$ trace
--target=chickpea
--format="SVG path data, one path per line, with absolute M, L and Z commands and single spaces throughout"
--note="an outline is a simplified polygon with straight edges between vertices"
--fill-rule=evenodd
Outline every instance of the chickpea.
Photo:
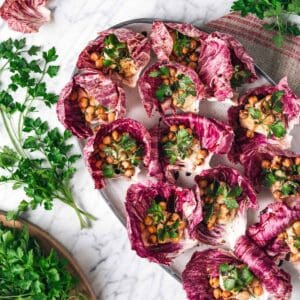
M 263 293 L 263 287 L 262 289 L 261 285 L 257 285 L 259 286 L 255 286 L 253 290 L 253 292 L 257 297 L 262 295 Z
M 153 221 L 153 218 L 151 216 L 147 215 L 147 217 L 146 215 L 144 219 L 144 223 L 147 227 L 148 226 L 152 225 Z
M 175 77 L 176 71 L 177 70 L 173 68 L 169 68 L 169 71 L 170 77 Z
M 246 110 L 240 110 L 239 113 L 239 118 L 242 119 L 246 119 L 248 116 L 248 111 Z
M 296 165 L 300 165 L 300 156 L 295 158 L 295 163 Z
M 213 290 L 213 295 L 215 299 L 218 299 L 222 296 L 222 292 L 220 288 L 217 288 Z
M 292 226 L 294 231 L 297 236 L 300 236 L 300 221 L 296 221 L 293 225 L 294 226 Z
M 116 116 L 115 112 L 109 112 L 108 115 L 108 122 L 110 123 L 114 121 Z
M 99 115 L 99 116 L 103 121 L 107 121 L 108 118 L 106 113 L 102 114 Z
M 180 124 L 182 125 L 179 125 L 179 129 L 185 129 L 185 125 L 184 124 Z
M 102 161 L 100 160 L 98 160 L 95 165 L 96 167 L 96 168 L 100 169 L 100 168 L 102 165 Z
M 202 158 L 198 159 L 197 158 L 196 164 L 198 165 L 202 165 L 204 163 L 204 159 Z
M 188 68 L 189 67 L 195 70 L 197 67 L 197 63 L 195 62 L 189 62 L 188 64 Z
M 254 106 L 255 103 L 259 101 L 258 100 L 257 96 L 250 96 L 248 99 L 248 103 L 252 106 Z
M 125 173 L 124 174 L 125 177 L 132 177 L 133 176 L 135 172 L 134 169 L 126 169 Z
M 285 168 L 290 168 L 292 165 L 292 160 L 288 158 L 284 158 L 282 162 L 282 166 L 287 167 Z
M 86 113 L 89 114 L 93 114 L 95 112 L 95 108 L 92 106 L 88 106 L 86 109 Z
M 190 48 L 194 50 L 195 48 L 196 50 L 197 45 L 197 41 L 193 39 L 192 39 L 190 43 Z
M 113 140 L 118 141 L 120 140 L 120 135 L 118 131 L 114 130 L 112 133 L 112 136 Z
M 183 47 L 182 49 L 182 53 L 185 54 L 187 54 L 189 50 L 188 49 L 187 47 Z
M 164 79 L 163 82 L 164 85 L 169 85 L 170 83 L 169 79 Z
M 273 195 L 276 200 L 279 200 L 281 198 L 282 194 L 280 190 L 277 190 L 273 192 Z
M 79 103 L 79 107 L 82 109 L 84 109 L 88 107 L 89 103 L 89 102 L 88 98 L 84 97 L 82 97 L 81 99 L 80 97 Z
M 151 225 L 153 226 L 148 226 L 147 229 L 150 234 L 153 234 L 157 232 L 157 230 L 156 226 Z
M 222 297 L 225 299 L 229 298 L 232 294 L 231 293 L 230 291 L 223 291 L 222 293 Z
M 121 164 L 124 169 L 127 169 L 131 167 L 131 165 L 129 161 L 123 161 Z
M 112 156 L 108 156 L 107 158 L 106 156 L 106 162 L 109 164 L 113 164 L 114 160 Z
M 159 201 L 159 204 L 162 209 L 162 210 L 166 210 L 167 208 L 167 203 L 165 201 L 161 201 L 160 203 Z
M 198 58 L 197 54 L 195 53 L 191 54 L 189 57 L 190 61 L 195 62 L 197 62 Z
M 278 239 L 283 240 L 287 238 L 287 233 L 285 232 L 283 232 L 278 235 Z
M 95 64 L 96 68 L 100 69 L 101 68 L 103 67 L 103 59 L 101 58 L 97 60 L 96 59 Z
M 181 219 L 180 218 L 179 214 L 175 213 L 173 213 L 171 217 L 172 221 L 176 221 L 177 219 Z
M 198 182 L 200 188 L 206 188 L 208 184 L 208 181 L 205 179 L 203 179 Z
M 169 130 L 172 132 L 176 132 L 178 129 L 177 125 L 174 124 L 170 126 Z
M 98 53 L 94 52 L 90 55 L 90 59 L 95 62 L 99 59 L 99 57 Z
M 104 137 L 102 141 L 103 144 L 107 145 L 111 144 L 112 141 L 111 136 L 108 135 Z
M 101 158 L 105 158 L 106 156 L 105 152 L 101 151 L 100 150 L 99 155 Z
M 97 108 L 95 112 L 97 115 L 100 115 L 105 113 L 105 109 L 101 106 Z
M 262 160 L 261 165 L 261 167 L 265 169 L 269 169 L 271 166 L 271 162 L 268 160 Z
M 103 151 L 106 146 L 106 145 L 102 143 L 101 144 L 100 143 L 98 147 L 99 149 L 99 150 Z
M 217 277 L 212 277 L 209 279 L 209 283 L 211 287 L 216 288 L 220 286 L 219 278 Z
M 238 299 L 241 300 L 248 300 L 250 297 L 250 295 L 248 291 L 243 291 L 238 294 Z
M 208 221 L 207 226 L 208 230 L 212 230 L 216 222 L 217 217 L 215 216 L 217 215 L 212 215 Z
M 77 91 L 72 91 L 70 95 L 70 100 L 74 101 L 77 100 L 78 96 L 78 95 Z
M 185 222 L 183 221 L 182 220 L 179 224 L 178 229 L 182 231 L 183 231 L 186 226 Z
M 93 121 L 93 115 L 91 114 L 86 114 L 85 117 L 86 122 L 90 123 L 91 122 Z
M 166 143 L 169 139 L 167 135 L 166 135 L 164 136 L 163 136 L 162 140 L 161 138 L 162 143 Z
M 291 253 L 289 260 L 292 262 L 295 262 L 299 260 L 300 258 L 300 253 L 299 252 L 297 253 Z
M 149 243 L 154 244 L 158 243 L 157 242 L 157 236 L 155 234 L 151 234 L 149 238 Z
M 177 137 L 175 135 L 173 132 L 169 132 L 168 135 L 168 139 L 170 140 L 172 140 Z
M 254 137 L 254 131 L 250 130 L 247 130 L 246 135 L 247 137 L 251 139 L 252 138 Z
M 272 125 L 274 123 L 275 119 L 276 118 L 272 115 L 269 115 L 265 118 L 264 123 L 266 125 Z

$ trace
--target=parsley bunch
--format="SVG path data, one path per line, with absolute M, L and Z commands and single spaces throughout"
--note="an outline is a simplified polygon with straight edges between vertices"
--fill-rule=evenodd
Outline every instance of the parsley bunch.
M 271 18 L 272 21 L 263 25 L 265 29 L 270 30 L 274 30 L 278 32 L 273 38 L 274 44 L 278 47 L 282 47 L 284 40 L 285 35 L 300 36 L 300 29 L 298 25 L 290 23 L 287 16 L 292 15 L 290 14 L 300 15 L 300 0 L 240 0 L 236 0 L 231 7 L 232 11 L 239 11 L 243 17 L 250 13 L 255 14 L 258 18 L 262 19 L 267 18 Z
M 81 155 L 72 155 L 70 151 L 73 145 L 67 143 L 72 134 L 66 130 L 63 134 L 56 128 L 50 129 L 48 123 L 34 115 L 38 112 L 35 104 L 42 103 L 50 108 L 57 102 L 58 96 L 48 91 L 44 79 L 46 75 L 51 78 L 57 75 L 60 66 L 51 64 L 58 58 L 55 47 L 43 52 L 36 46 L 26 47 L 26 39 L 15 40 L 9 39 L 0 43 L 0 78 L 1 82 L 0 99 L 0 120 L 12 145 L 7 145 L 0 149 L 0 168 L 3 172 L 0 178 L 0 182 L 8 182 L 13 184 L 13 189 L 23 188 L 28 199 L 21 202 L 16 212 L 9 212 L 8 217 L 13 218 L 30 208 L 34 209 L 41 205 L 48 210 L 52 209 L 54 199 L 60 200 L 74 209 L 78 216 L 82 227 L 88 227 L 88 220 L 95 220 L 93 216 L 81 210 L 74 201 L 70 186 L 70 180 L 76 170 L 74 164 Z
M 66 270 L 67 261 L 59 258 L 56 252 L 52 249 L 48 255 L 44 254 L 37 241 L 29 236 L 28 230 L 25 226 L 21 230 L 13 229 L 9 229 L 0 224 L 0 272 L 1 276 L 0 283 L 0 299 L 14 299 L 35 300 L 54 299 L 66 300 L 76 296 L 76 299 L 86 299 L 83 295 L 78 294 L 76 291 L 77 280 Z

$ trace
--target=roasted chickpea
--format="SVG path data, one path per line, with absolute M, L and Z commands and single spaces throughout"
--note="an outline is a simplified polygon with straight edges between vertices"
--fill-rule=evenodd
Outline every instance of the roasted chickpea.
M 176 71 L 177 70 L 173 68 L 169 68 L 169 71 L 170 77 L 175 77 Z
M 168 139 L 170 140 L 172 140 L 177 137 L 175 135 L 173 132 L 169 132 L 168 135 Z
M 91 97 L 89 100 L 89 104 L 92 106 L 96 106 L 98 103 L 98 102 L 95 98 Z
M 91 114 L 85 114 L 85 118 L 86 122 L 88 122 L 89 123 L 93 121 L 93 115 Z
M 255 103 L 259 101 L 258 100 L 257 96 L 250 96 L 248 99 L 248 103 L 252 106 L 254 106 Z
M 219 299 L 222 295 L 222 290 L 219 288 L 217 288 L 213 290 L 213 295 L 215 299 Z
M 268 115 L 264 120 L 264 124 L 267 125 L 272 125 L 274 123 L 275 119 L 276 118 L 272 115 Z
M 250 130 L 247 130 L 246 135 L 248 138 L 253 138 L 254 136 L 254 131 Z
M 173 213 L 171 217 L 172 221 L 176 221 L 177 219 L 181 219 L 180 218 L 179 214 L 175 213 Z
M 108 122 L 110 123 L 114 121 L 115 119 L 115 112 L 109 112 L 108 115 Z
M 164 85 L 169 85 L 170 83 L 169 79 L 164 79 L 163 82 Z
M 178 129 L 177 125 L 174 124 L 170 126 L 169 130 L 172 132 L 176 132 Z
M 149 238 L 149 243 L 154 244 L 158 243 L 157 242 L 157 236 L 155 234 L 151 234 Z
M 192 39 L 190 43 L 190 48 L 194 50 L 195 48 L 196 50 L 197 45 L 197 41 L 193 39 Z
M 195 62 L 197 62 L 198 58 L 197 54 L 195 53 L 191 54 L 189 57 L 190 61 Z
M 100 68 L 99 69 L 103 67 L 103 59 L 101 58 L 97 60 L 96 59 L 95 64 L 96 68 Z
M 263 293 L 263 288 L 259 285 L 257 286 L 255 286 L 253 290 L 253 292 L 257 297 L 262 295 Z
M 261 165 L 261 167 L 265 169 L 269 169 L 271 166 L 271 162 L 268 160 L 262 160 Z
M 120 133 L 119 135 L 118 131 L 114 130 L 112 133 L 112 136 L 113 140 L 118 141 L 120 140 Z
M 152 225 L 153 226 L 148 226 L 147 229 L 150 234 L 153 234 L 157 232 L 157 228 L 156 227 Z
M 219 279 L 218 277 L 212 277 L 209 279 L 209 283 L 211 287 L 215 288 L 219 287 L 220 284 Z
M 88 98 L 84 97 L 82 97 L 81 99 L 80 97 L 79 103 L 79 107 L 82 109 L 84 109 L 88 107 L 89 103 L 89 102 Z
M 102 161 L 100 160 L 98 160 L 95 165 L 96 167 L 96 168 L 100 169 L 100 168 L 102 165 Z
M 282 194 L 280 190 L 277 190 L 273 192 L 273 195 L 276 200 L 279 200 L 281 198 Z
M 89 114 L 93 114 L 95 112 L 95 108 L 92 106 L 88 106 L 86 109 L 86 113 Z
M 188 64 L 188 68 L 189 67 L 195 70 L 197 67 L 197 63 L 195 62 L 189 62 Z
M 148 226 L 152 225 L 153 221 L 153 218 L 151 216 L 147 215 L 147 217 L 146 215 L 144 219 L 144 223 L 147 227 Z
M 290 168 L 292 165 L 292 160 L 288 158 L 284 158 L 282 161 L 282 166 L 287 167 L 285 168 Z
M 90 55 L 90 59 L 95 62 L 100 58 L 98 54 L 99 53 L 94 52 Z
M 243 291 L 238 294 L 238 299 L 241 300 L 248 300 L 250 297 L 250 293 L 247 291 Z
M 300 165 L 300 156 L 295 158 L 295 163 L 296 165 Z
M 100 115 L 101 115 L 105 113 L 105 109 L 101 106 L 96 109 L 95 114 Z
M 124 172 L 124 176 L 128 177 L 132 177 L 133 176 L 135 172 L 134 169 L 128 169 Z
M 223 291 L 222 293 L 222 297 L 225 299 L 229 298 L 232 294 L 230 291 Z
M 99 149 L 99 150 L 103 151 L 106 146 L 106 145 L 102 143 L 101 144 L 100 143 L 98 147 Z
M 109 164 L 113 164 L 114 160 L 114 158 L 110 156 L 106 157 L 106 162 Z
M 111 144 L 112 141 L 111 136 L 108 135 L 104 137 L 102 141 L 103 144 L 107 145 Z
M 129 161 L 123 161 L 121 164 L 124 169 L 127 169 L 131 167 L 131 165 Z
M 182 53 L 185 54 L 187 54 L 189 50 L 188 49 L 187 47 L 183 47 L 182 49 Z
M 300 236 L 300 221 L 296 221 L 293 225 L 294 226 L 292 226 L 294 231 L 297 236 Z
M 208 221 L 207 226 L 208 229 L 211 230 L 212 230 L 215 224 L 217 219 L 216 215 L 212 215 Z
M 161 201 L 160 203 L 159 201 L 159 204 L 162 209 L 162 210 L 166 210 L 167 206 L 167 203 L 165 201 Z

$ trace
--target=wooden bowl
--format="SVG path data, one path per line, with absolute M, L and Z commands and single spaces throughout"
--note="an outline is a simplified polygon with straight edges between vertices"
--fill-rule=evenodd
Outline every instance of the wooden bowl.
M 35 225 L 29 222 L 22 219 L 18 219 L 17 221 L 7 221 L 5 212 L 0 211 L 0 221 L 5 227 L 14 228 L 21 228 L 23 224 L 27 226 L 31 237 L 35 238 L 38 242 L 40 246 L 45 252 L 45 253 L 49 253 L 51 249 L 55 250 L 61 258 L 65 258 L 68 262 L 67 270 L 76 278 L 78 279 L 78 286 L 77 284 L 78 291 L 86 296 L 88 300 L 95 300 L 97 299 L 85 275 L 73 257 L 59 242 L 46 232 L 41 229 Z

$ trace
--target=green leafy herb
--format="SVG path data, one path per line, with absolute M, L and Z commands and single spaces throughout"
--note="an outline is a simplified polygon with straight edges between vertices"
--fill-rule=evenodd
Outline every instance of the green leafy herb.
M 272 94 L 271 102 L 272 100 L 272 109 L 277 112 L 280 113 L 283 111 L 283 106 L 281 100 L 284 94 L 284 91 L 277 91 Z
M 287 16 L 294 14 L 300 15 L 300 0 L 274 0 L 270 1 L 266 0 L 262 1 L 250 0 L 235 0 L 231 8 L 233 12 L 234 11 L 239 11 L 243 17 L 251 13 L 256 15 L 259 19 L 271 18 L 270 22 L 263 25 L 266 30 L 275 31 L 278 33 L 272 38 L 276 47 L 281 47 L 283 44 L 285 35 L 300 36 L 300 29 L 297 24 L 293 24 L 289 21 Z
M 173 224 L 169 225 L 164 225 L 162 228 L 158 229 L 157 234 L 158 240 L 163 241 L 168 238 L 177 238 L 179 234 L 178 235 L 179 220 L 177 219 Z
M 153 71 L 149 73 L 149 77 L 155 78 L 159 76 L 160 74 L 160 72 L 158 71 Z
M 152 214 L 153 218 L 157 224 L 163 221 L 164 219 L 164 215 L 161 206 L 155 201 L 153 201 L 147 211 L 147 214 Z
M 77 280 L 67 270 L 67 261 L 58 257 L 57 253 L 52 249 L 49 254 L 45 254 L 36 240 L 29 236 L 28 228 L 24 227 L 20 230 L 6 228 L 0 225 L 0 270 L 1 276 L 0 295 L 0 299 L 22 299 L 26 300 L 33 299 L 53 299 L 66 300 L 75 297 L 78 299 L 87 299 L 84 295 L 78 293 L 77 288 Z
M 15 213 L 10 213 L 9 217 L 15 217 L 30 208 L 34 209 L 41 205 L 48 210 L 52 209 L 54 199 L 58 199 L 73 208 L 78 216 L 82 227 L 88 226 L 88 220 L 95 220 L 93 216 L 81 210 L 74 200 L 71 192 L 70 181 L 76 170 L 74 164 L 80 156 L 71 153 L 72 144 L 68 143 L 71 136 L 70 132 L 66 131 L 62 133 L 56 128 L 50 129 L 48 123 L 35 115 L 38 109 L 34 106 L 38 101 L 49 107 L 53 106 L 57 102 L 58 96 L 48 91 L 44 80 L 46 76 L 53 77 L 57 75 L 59 67 L 51 64 L 58 58 L 55 48 L 41 52 L 40 47 L 36 46 L 26 47 L 26 39 L 15 40 L 9 39 L 0 43 L 0 73 L 1 79 L 0 104 L 0 116 L 7 135 L 11 142 L 10 146 L 6 145 L 0 151 L 0 167 L 3 171 L 0 182 L 8 182 L 13 184 L 13 188 L 23 188 L 28 200 L 23 200 Z M 21 95 L 25 95 L 23 100 Z
M 299 249 L 300 249 L 300 239 L 298 236 L 294 241 L 294 246 Z
M 182 56 L 183 54 L 182 49 L 184 48 L 188 48 L 190 44 L 191 40 L 191 38 L 177 31 L 175 31 L 175 34 L 176 38 L 173 44 L 173 50 L 177 57 L 178 56 Z
M 164 102 L 166 97 L 172 96 L 172 91 L 169 85 L 163 84 L 159 86 L 155 93 L 156 98 L 161 102 Z
M 109 164 L 104 164 L 102 169 L 103 173 L 103 176 L 109 178 L 113 178 L 115 174 L 115 172 L 113 166 Z
M 271 171 L 264 171 L 264 175 L 263 173 L 264 178 L 263 182 L 265 186 L 270 187 L 277 181 L 275 174 Z
M 275 137 L 279 138 L 283 137 L 286 133 L 286 130 L 284 126 L 283 122 L 278 120 L 279 121 L 274 122 L 271 126 L 270 124 L 270 129 L 272 133 L 273 133 Z
M 282 194 L 285 195 L 293 195 L 297 193 L 297 189 L 299 188 L 299 184 L 296 182 L 291 181 L 287 181 L 282 185 L 281 190 Z
M 262 116 L 262 114 L 260 110 L 252 107 L 251 106 L 248 110 L 250 114 L 253 119 L 257 119 L 260 120 Z
M 126 134 L 123 134 L 120 141 L 119 140 L 119 144 L 125 151 L 129 151 L 132 150 L 135 146 L 136 148 L 136 141 L 135 139 L 131 137 L 129 133 L 124 133 Z
M 230 291 L 234 289 L 236 282 L 236 280 L 232 278 L 228 278 L 224 280 L 224 286 L 225 290 L 226 290 Z
M 203 207 L 204 215 L 204 222 L 207 224 L 209 220 L 213 214 L 214 210 L 214 206 L 213 203 L 205 203 Z
M 234 73 L 231 79 L 231 84 L 233 88 L 239 87 L 240 86 L 244 83 L 250 78 L 251 74 L 249 71 L 241 69 L 241 66 L 239 65 L 235 65 L 234 69 Z

